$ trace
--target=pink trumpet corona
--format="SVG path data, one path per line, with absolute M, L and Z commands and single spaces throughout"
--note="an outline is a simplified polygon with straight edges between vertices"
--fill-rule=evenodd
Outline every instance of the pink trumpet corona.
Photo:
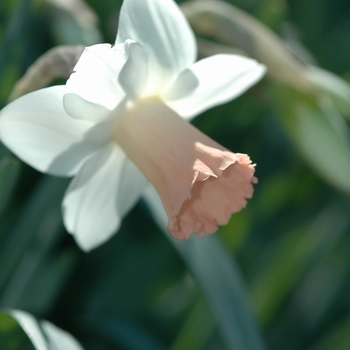
M 253 193 L 252 183 L 257 182 L 254 176 L 254 168 L 247 155 L 235 154 L 227 150 L 180 117 L 160 100 L 152 98 L 143 100 L 117 121 L 114 136 L 127 155 L 139 168 L 155 188 L 159 195 L 168 216 L 168 229 L 171 235 L 178 239 L 188 239 L 192 233 L 202 236 L 215 232 L 218 225 L 225 225 L 233 212 L 237 212 L 246 205 L 246 198 L 250 198 Z

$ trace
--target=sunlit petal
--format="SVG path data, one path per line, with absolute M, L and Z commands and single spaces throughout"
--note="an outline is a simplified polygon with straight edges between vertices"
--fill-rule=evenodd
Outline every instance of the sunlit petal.
M 118 80 L 118 76 L 128 57 L 127 52 L 126 44 L 120 44 L 113 47 L 109 44 L 101 44 L 92 46 L 86 48 L 78 62 L 74 68 L 74 72 L 67 82 L 67 92 L 73 93 L 90 102 L 101 105 L 110 110 L 115 109 L 123 99 L 125 94 Z
M 125 0 L 122 6 L 119 25 L 116 42 L 121 44 L 128 39 L 134 40 L 139 43 L 146 49 L 149 59 L 150 74 L 147 89 L 149 94 L 157 92 L 170 83 L 178 74 L 195 61 L 196 57 L 196 45 L 193 33 L 188 23 L 183 14 L 173 0 Z
M 93 122 L 102 122 L 109 119 L 113 114 L 113 112 L 103 106 L 99 104 L 88 101 L 84 99 L 80 96 L 74 93 L 66 93 L 63 98 L 63 104 L 66 111 L 71 117 L 76 119 L 80 119 Z
M 2 142 L 14 152 L 18 157 L 38 170 L 47 173 L 60 176 L 69 176 L 74 175 L 86 158 L 99 149 L 101 143 L 93 141 L 93 138 L 87 139 L 85 137 L 88 132 L 90 132 L 93 125 L 85 121 L 78 121 L 68 116 L 63 107 L 62 100 L 66 90 L 64 86 L 57 86 L 40 90 L 26 95 L 14 101 L 5 107 L 0 113 L 0 135 Z
M 141 96 L 145 89 L 147 83 L 148 75 L 148 57 L 146 52 L 143 47 L 139 44 L 135 42 L 128 40 L 125 44 L 127 51 L 127 60 L 120 72 L 118 81 L 123 89 L 127 96 L 133 100 L 135 100 Z
M 67 83 L 67 88 L 70 92 L 65 95 L 63 99 L 64 106 L 68 114 L 74 118 L 86 120 L 99 123 L 112 119 L 125 112 L 128 102 L 136 100 L 144 92 L 147 81 L 148 73 L 147 54 L 140 44 L 128 40 L 123 44 L 121 44 L 114 48 L 108 45 L 97 45 L 86 49 L 75 68 L 77 70 L 70 78 Z M 100 63 L 105 59 L 103 66 Z M 89 64 L 94 67 L 89 69 Z M 103 81 L 103 77 L 108 78 Z
M 265 74 L 265 67 L 254 60 L 240 56 L 232 55 L 215 55 L 199 61 L 194 64 L 183 72 L 178 78 L 173 85 L 163 96 L 164 99 L 168 105 L 183 117 L 190 118 L 195 116 L 207 109 L 230 100 L 240 95 L 258 81 Z

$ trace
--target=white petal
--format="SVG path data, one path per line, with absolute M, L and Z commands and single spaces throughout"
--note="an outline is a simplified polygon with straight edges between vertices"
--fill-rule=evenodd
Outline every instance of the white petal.
M 120 85 L 118 80 L 119 74 L 127 59 L 127 55 L 126 48 L 124 44 L 117 45 L 113 47 L 108 44 L 100 44 L 92 46 L 86 48 L 74 69 L 75 72 L 71 75 L 67 83 L 68 92 L 74 93 L 88 101 L 103 106 L 108 109 L 112 110 L 117 107 L 124 97 L 125 93 Z
M 147 82 L 148 73 L 147 54 L 140 44 L 128 39 L 124 44 L 118 45 L 118 50 L 110 47 L 109 45 L 98 45 L 87 48 L 81 59 L 76 66 L 77 72 L 71 75 L 67 83 L 67 89 L 75 92 L 70 92 L 65 95 L 63 101 L 66 111 L 71 117 L 99 123 L 113 119 L 122 114 L 127 109 L 128 101 L 135 100 L 140 97 L 144 90 Z
M 66 93 L 63 98 L 63 104 L 66 111 L 72 118 L 85 120 L 90 121 L 96 123 L 101 122 L 108 119 L 112 117 L 112 111 L 103 106 L 99 104 L 88 101 L 84 99 L 80 96 L 74 93 Z
M 120 176 L 118 197 L 117 204 L 118 211 L 121 217 L 124 217 L 136 203 L 139 199 L 144 189 L 149 183 L 148 181 L 142 173 L 130 159 L 125 156 L 123 168 Z
M 196 58 L 196 45 L 194 35 L 185 17 L 173 0 L 124 0 L 121 10 L 120 19 L 116 42 L 121 44 L 128 39 L 134 40 L 142 45 L 146 50 L 149 58 L 150 76 L 147 87 L 147 92 L 151 94 L 159 92 L 162 88 L 169 84 L 179 73 L 194 62 Z
M 123 151 L 115 144 L 111 143 L 91 157 L 83 166 L 68 188 L 63 202 L 64 220 L 65 225 L 68 231 L 73 234 L 78 244 L 83 250 L 88 251 L 100 245 L 109 239 L 118 230 L 122 217 L 133 206 L 140 196 L 147 182 L 139 171 L 126 157 Z
M 207 109 L 226 102 L 240 95 L 259 80 L 265 74 L 265 67 L 254 60 L 236 55 L 223 55 L 212 56 L 197 62 L 183 72 L 179 76 L 173 85 L 163 96 L 166 103 L 180 115 L 185 118 L 190 118 L 195 116 Z
M 100 147 L 100 142 L 96 142 L 92 136 L 86 137 L 92 129 L 92 123 L 76 120 L 67 115 L 62 104 L 63 96 L 66 91 L 64 86 L 55 86 L 33 92 L 14 101 L 5 107 L 0 113 L 0 137 L 3 143 L 22 160 L 38 170 L 47 173 L 59 176 L 70 176 L 75 174 L 85 159 Z
M 127 49 L 127 54 L 128 58 L 119 75 L 119 82 L 128 97 L 134 100 L 138 99 L 144 91 L 146 86 L 148 75 L 148 58 L 146 52 L 141 45 L 132 41 L 128 40 L 124 43 Z

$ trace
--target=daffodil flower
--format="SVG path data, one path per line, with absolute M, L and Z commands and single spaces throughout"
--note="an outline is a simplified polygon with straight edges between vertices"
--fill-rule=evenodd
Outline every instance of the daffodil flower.
M 87 251 L 105 242 L 118 230 L 122 218 L 138 200 L 150 182 L 158 193 L 168 216 L 168 229 L 171 235 L 179 239 L 188 239 L 192 233 L 202 236 L 216 231 L 218 225 L 226 224 L 232 213 L 240 210 L 253 193 L 254 167 L 247 155 L 230 152 L 191 125 L 188 120 L 209 108 L 228 101 L 242 93 L 261 78 L 265 68 L 254 60 L 234 55 L 217 55 L 196 62 L 196 44 L 194 36 L 184 16 L 173 0 L 125 0 L 121 9 L 119 27 L 115 45 L 101 44 L 86 48 L 66 85 L 49 87 L 28 94 L 7 105 L 0 113 L 0 136 L 3 143 L 25 162 L 42 172 L 58 176 L 74 176 L 66 192 L 63 202 L 63 214 L 65 227 L 75 238 L 80 247 Z

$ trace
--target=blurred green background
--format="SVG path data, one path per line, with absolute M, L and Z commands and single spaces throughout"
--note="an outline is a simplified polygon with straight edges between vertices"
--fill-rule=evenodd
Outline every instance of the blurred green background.
M 235 12 L 210 13 L 188 16 L 200 40 L 200 55 L 217 50 L 237 50 L 260 60 L 268 66 L 270 72 L 262 81 L 236 100 L 206 112 L 193 121 L 196 126 L 232 151 L 247 153 L 257 165 L 258 184 L 254 196 L 243 211 L 233 216 L 228 224 L 216 234 L 229 258 L 224 264 L 232 264 L 233 280 L 242 281 L 249 307 L 268 349 L 350 350 L 350 144 L 348 123 L 350 113 L 350 49 L 350 2 L 346 0 L 233 0 L 227 2 L 245 11 L 280 37 L 274 41 L 270 38 L 271 33 L 258 30 L 248 21 L 247 28 Z M 215 310 L 215 292 L 211 298 L 185 256 L 192 251 L 182 252 L 160 232 L 144 202 L 140 202 L 125 218 L 121 230 L 110 241 L 88 254 L 81 252 L 62 224 L 60 204 L 69 180 L 42 175 L 16 159 L 4 146 L 0 146 L 0 307 L 25 310 L 40 318 L 49 320 L 74 335 L 86 349 L 204 349 L 208 350 L 233 349 L 234 343 L 223 336 L 232 326 L 229 319 L 220 319 L 220 310 Z M 121 0 L 87 0 L 90 10 L 68 10 L 59 5 L 59 1 L 29 0 L 1 0 L 0 5 L 0 107 L 5 106 L 15 83 L 38 57 L 54 46 L 114 42 Z M 5 349 L 25 349 L 19 335 L 14 332 Z M 4 335 L 11 328 L 8 319 L 0 318 L 0 330 Z M 204 273 L 207 285 L 218 283 Z M 202 267 L 208 269 L 217 262 L 208 260 Z M 234 350 L 256 350 L 237 345 Z M 309 65 L 325 69 L 321 73 Z M 193 4 L 183 3 L 185 9 Z

